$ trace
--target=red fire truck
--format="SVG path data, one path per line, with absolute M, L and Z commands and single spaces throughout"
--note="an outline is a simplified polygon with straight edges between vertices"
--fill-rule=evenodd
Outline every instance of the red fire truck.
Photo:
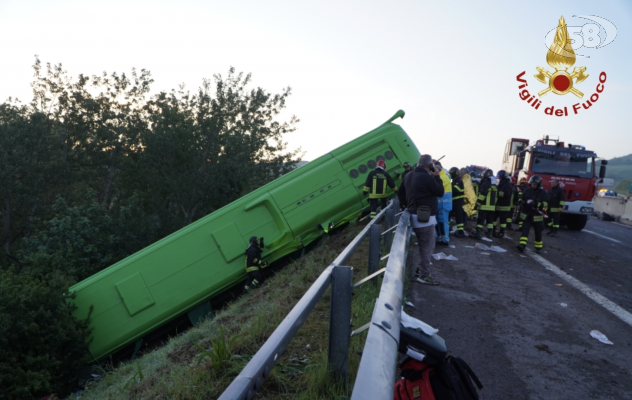
M 586 150 L 584 146 L 573 144 L 566 145 L 558 139 L 549 139 L 548 135 L 531 145 L 527 139 L 513 138 L 507 141 L 502 164 L 502 168 L 518 180 L 524 176 L 527 180 L 534 175 L 541 176 L 544 190 L 550 190 L 551 179 L 555 178 L 564 183 L 565 201 L 560 224 L 565 225 L 572 230 L 581 230 L 586 226 L 587 216 L 592 214 L 594 210 L 593 199 L 596 191 L 597 175 L 595 169 L 595 160 L 598 156 L 595 152 Z M 604 178 L 606 170 L 607 160 L 602 160 L 598 178 Z

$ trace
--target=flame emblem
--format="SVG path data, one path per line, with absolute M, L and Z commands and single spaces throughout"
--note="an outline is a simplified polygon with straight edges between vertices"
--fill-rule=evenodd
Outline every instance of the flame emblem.
M 546 60 L 551 67 L 555 68 L 555 72 L 551 73 L 548 69 L 539 66 L 536 68 L 539 73 L 533 76 L 544 84 L 547 84 L 547 77 L 549 87 L 543 90 L 538 93 L 539 97 L 546 95 L 551 91 L 556 94 L 560 95 L 564 95 L 570 92 L 582 99 L 583 93 L 572 86 L 578 84 L 584 81 L 589 75 L 585 73 L 586 67 L 575 67 L 572 73 L 568 74 L 567 69 L 575 64 L 576 58 L 571 42 L 565 21 L 563 16 L 560 17 L 554 41 L 547 53 Z

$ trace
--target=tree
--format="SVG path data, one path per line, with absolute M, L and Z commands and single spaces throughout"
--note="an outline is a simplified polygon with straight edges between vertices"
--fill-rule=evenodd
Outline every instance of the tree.
M 286 151 L 287 144 L 282 140 L 283 135 L 294 131 L 298 119 L 293 117 L 287 122 L 280 123 L 274 119 L 285 106 L 285 102 L 290 93 L 289 87 L 280 94 L 272 95 L 259 88 L 247 91 L 246 87 L 250 81 L 250 75 L 238 74 L 231 68 L 226 79 L 216 74 L 214 92 L 210 81 L 206 80 L 195 96 L 184 92 L 159 93 L 147 106 L 152 129 L 144 132 L 141 137 L 142 149 L 135 156 L 136 168 L 129 168 L 128 172 L 135 171 L 127 178 L 153 197 L 147 199 L 153 206 L 152 211 L 159 213 L 163 210 L 167 213 L 162 219 L 171 221 L 173 229 L 178 229 L 242 196 L 250 191 L 291 170 L 300 159 L 298 151 Z

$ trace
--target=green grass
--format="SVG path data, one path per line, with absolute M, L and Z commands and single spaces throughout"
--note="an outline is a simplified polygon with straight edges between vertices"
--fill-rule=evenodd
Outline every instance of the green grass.
M 81 396 L 81 400 L 102 399 L 213 399 L 219 396 L 247 363 L 320 274 L 361 230 L 364 224 L 352 224 L 343 231 L 324 239 L 308 254 L 279 271 L 265 281 L 262 287 L 236 299 L 226 306 L 212 318 L 170 340 L 166 345 L 106 373 L 101 379 L 89 383 Z M 328 290 L 323 296 L 287 348 L 257 394 L 257 399 L 349 399 L 360 359 L 357 353 L 363 349 L 367 331 L 350 339 L 347 383 L 331 379 L 327 366 L 330 294 Z M 366 284 L 355 290 L 352 305 L 353 330 L 370 321 L 381 282 L 379 278 L 378 285 Z M 366 276 L 368 257 L 368 238 L 346 264 L 354 267 L 354 282 Z M 379 268 L 386 265 L 384 260 Z

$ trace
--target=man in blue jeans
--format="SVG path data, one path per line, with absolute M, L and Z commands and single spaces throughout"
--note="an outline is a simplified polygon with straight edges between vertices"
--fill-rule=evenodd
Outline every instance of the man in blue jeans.
M 436 285 L 440 283 L 430 274 L 430 262 L 435 245 L 435 225 L 437 224 L 438 198 L 444 196 L 444 188 L 439 169 L 434 167 L 431 155 L 420 155 L 417 165 L 412 172 L 406 175 L 397 192 L 400 204 L 405 205 L 411 215 L 411 223 L 417 239 L 419 250 L 419 263 L 415 273 L 418 282 L 426 284 Z M 417 212 L 419 208 L 429 208 L 429 217 L 427 221 L 419 221 Z
M 443 246 L 449 246 L 449 235 L 450 231 L 449 226 L 449 215 L 452 208 L 452 189 L 451 182 L 446 170 L 443 169 L 440 162 L 436 161 L 434 164 L 434 168 L 440 171 L 440 175 L 444 189 L 444 195 L 438 198 L 437 224 L 436 227 L 437 244 Z

